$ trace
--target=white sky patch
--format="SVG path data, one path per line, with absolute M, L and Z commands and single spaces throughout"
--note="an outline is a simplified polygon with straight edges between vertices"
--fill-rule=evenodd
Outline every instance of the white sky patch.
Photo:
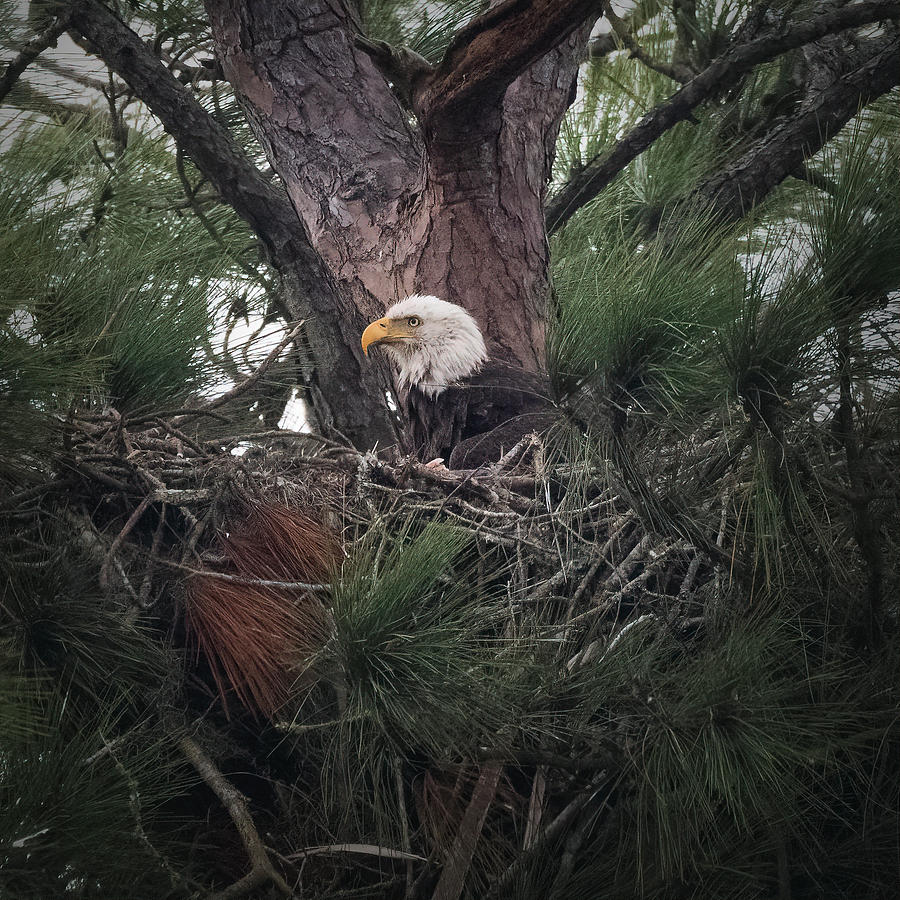
M 291 397 L 287 402 L 283 415 L 278 424 L 280 429 L 301 433 L 312 433 L 307 404 L 300 395 L 298 389 L 294 388 Z

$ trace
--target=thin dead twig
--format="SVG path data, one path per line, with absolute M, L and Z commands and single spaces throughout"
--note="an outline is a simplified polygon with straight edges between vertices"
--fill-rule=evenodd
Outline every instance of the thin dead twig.
M 0 80 L 0 102 L 2 102 L 28 66 L 43 52 L 51 46 L 55 46 L 58 39 L 68 26 L 70 14 L 66 13 L 58 17 L 50 27 L 30 40 L 13 60 L 8 63 Z
M 331 585 L 302 582 L 291 582 L 250 578 L 245 576 L 232 575 L 211 570 L 196 569 L 183 564 L 174 562 L 157 557 L 156 561 L 167 567 L 176 569 L 189 574 L 204 577 L 235 583 L 263 587 L 268 587 L 289 590 L 300 590 L 318 593 L 327 592 Z
M 608 779 L 604 771 L 592 781 L 587 790 L 575 796 L 547 826 L 535 840 L 529 849 L 521 854 L 516 859 L 491 886 L 485 897 L 503 896 L 518 872 L 545 847 L 567 830 L 586 806 L 596 797 L 602 783 Z
M 155 567 L 155 562 L 159 555 L 159 550 L 166 521 L 167 505 L 164 501 L 160 511 L 160 517 L 152 541 L 150 556 L 138 594 L 138 608 L 143 609 L 148 609 L 150 592 L 152 585 L 153 572 Z
M 648 68 L 666 76 L 679 83 L 686 84 L 697 74 L 687 65 L 656 60 L 641 47 L 635 39 L 628 24 L 616 14 L 609 0 L 603 0 L 602 7 L 605 15 L 612 27 L 614 33 L 621 43 L 629 52 L 630 56 L 640 62 Z
M 239 397 L 256 384 L 274 363 L 287 346 L 298 336 L 305 323 L 301 321 L 282 339 L 253 373 L 248 376 L 245 380 L 217 398 L 197 410 L 206 413 L 221 407 Z M 183 417 L 179 417 L 173 424 L 179 424 Z
M 185 736 L 178 740 L 179 748 L 222 803 L 235 825 L 247 852 L 251 865 L 251 871 L 233 884 L 212 896 L 209 900 L 229 900 L 243 896 L 264 883 L 271 882 L 282 896 L 292 896 L 292 891 L 279 873 L 275 870 L 250 814 L 244 797 L 224 776 L 216 765 L 193 738 Z
M 104 591 L 108 589 L 109 580 L 108 576 L 110 564 L 115 560 L 116 554 L 125 539 L 137 523 L 152 501 L 152 498 L 148 496 L 143 499 L 133 512 L 110 546 L 100 570 L 99 579 L 101 587 Z

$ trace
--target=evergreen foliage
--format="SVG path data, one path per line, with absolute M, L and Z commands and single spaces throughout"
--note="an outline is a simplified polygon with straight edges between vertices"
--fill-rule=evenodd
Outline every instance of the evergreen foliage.
M 4 102 L 0 150 L 0 898 L 155 898 L 286 894 L 312 897 L 651 898 L 894 897 L 898 872 L 898 479 L 900 140 L 896 89 L 871 105 L 736 224 L 721 221 L 697 201 L 696 188 L 799 102 L 791 75 L 802 51 L 792 51 L 754 71 L 663 135 L 551 237 L 554 298 L 547 364 L 559 402 L 558 424 L 496 473 L 455 479 L 274 429 L 303 372 L 294 350 L 260 364 L 287 323 L 279 285 L 254 237 L 117 78 L 91 104 L 79 100 L 70 71 L 43 69 L 41 82 L 19 81 Z M 599 156 L 678 86 L 673 68 L 639 62 L 618 39 L 583 65 L 578 98 L 561 126 L 552 191 Z M 118 3 L 174 72 L 263 167 L 265 159 L 227 84 L 210 75 L 208 22 L 200 1 Z M 619 13 L 648 60 L 701 70 L 751 24 L 757 7 L 745 1 L 641 2 Z M 439 61 L 453 34 L 487 3 L 366 0 L 360 10 L 365 34 Z M 336 570 L 279 550 L 277 566 L 253 566 L 283 547 L 250 513 L 265 504 L 295 507 L 340 537 L 346 558 Z M 0 48 L 11 57 L 41 25 L 0 2 Z M 283 660 L 256 665 L 276 624 Z M 804 17 L 819 4 L 769 3 L 773 14 Z M 465 886 L 450 897 L 445 875 L 457 868 Z M 245 618 L 216 615 L 253 601 Z M 250 866 L 260 879 L 238 889 Z

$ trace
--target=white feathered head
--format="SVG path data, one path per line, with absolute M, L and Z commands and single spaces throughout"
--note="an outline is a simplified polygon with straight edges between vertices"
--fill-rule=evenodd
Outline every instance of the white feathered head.
M 383 318 L 369 324 L 362 334 L 362 346 L 365 353 L 372 344 L 382 344 L 397 366 L 402 386 L 416 386 L 430 397 L 435 398 L 447 387 L 476 372 L 488 357 L 484 340 L 475 319 L 464 308 L 432 296 L 412 295 L 392 305 Z

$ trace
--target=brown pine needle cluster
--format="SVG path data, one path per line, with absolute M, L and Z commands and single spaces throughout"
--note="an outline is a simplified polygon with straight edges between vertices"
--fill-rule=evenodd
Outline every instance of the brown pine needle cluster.
M 329 632 L 329 613 L 316 593 L 293 585 L 300 583 L 318 584 L 329 577 L 337 565 L 341 550 L 337 538 L 317 521 L 284 506 L 270 503 L 253 510 L 221 543 L 225 560 L 216 572 L 195 576 L 189 585 L 185 615 L 188 638 L 207 659 L 227 715 L 227 696 L 230 689 L 247 709 L 270 719 L 288 700 L 297 667 L 326 642 Z

